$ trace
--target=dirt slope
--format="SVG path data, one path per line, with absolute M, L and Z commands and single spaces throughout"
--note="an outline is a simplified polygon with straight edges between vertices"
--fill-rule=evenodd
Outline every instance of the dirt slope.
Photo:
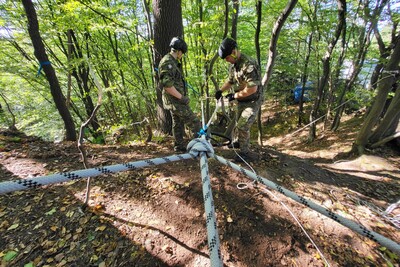
M 83 207 L 86 181 L 76 181 L 32 190 L 16 192 L 0 196 L 0 257 L 3 266 L 194 266 L 210 266 L 199 163 L 194 159 L 137 170 L 99 176 L 92 179 L 89 208 Z M 330 266 L 399 266 L 399 257 L 372 241 L 298 203 L 253 182 L 245 176 L 210 158 L 209 167 L 224 266 L 325 266 L 324 256 Z M 398 208 L 388 217 L 383 217 L 381 211 L 400 198 L 400 153 L 390 149 L 381 149 L 357 159 L 341 160 L 334 157 L 349 148 L 352 137 L 344 126 L 342 132 L 326 134 L 312 144 L 305 144 L 303 135 L 268 138 L 263 149 L 254 145 L 254 149 L 261 155 L 261 160 L 251 165 L 258 174 L 347 218 L 356 221 L 400 244 L 400 232 L 389 219 L 400 212 Z M 74 143 L 47 143 L 31 137 L 11 135 L 3 131 L 0 135 L 0 182 L 82 169 L 79 153 Z M 134 143 L 122 146 L 112 145 L 103 146 L 87 145 L 90 167 L 97 167 L 159 157 L 173 154 L 171 142 L 161 143 Z M 228 159 L 234 158 L 234 151 L 218 148 L 215 153 Z M 288 209 L 294 214 L 298 222 L 290 215 Z M 312 241 L 322 253 L 318 252 Z M 307 234 L 300 228 L 299 222 Z

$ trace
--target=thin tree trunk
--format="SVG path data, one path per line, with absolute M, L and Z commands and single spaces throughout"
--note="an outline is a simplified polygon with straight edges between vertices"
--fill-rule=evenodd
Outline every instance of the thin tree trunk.
M 310 114 L 310 125 L 309 136 L 308 141 L 311 142 L 315 140 L 316 134 L 316 123 L 317 117 L 320 107 L 324 93 L 325 88 L 327 84 L 330 72 L 330 62 L 333 50 L 341 34 L 345 24 L 346 8 L 346 0 L 338 0 L 338 22 L 333 39 L 331 41 L 328 46 L 327 50 L 323 58 L 323 72 L 321 76 L 318 88 L 317 93 L 313 106 L 313 108 Z
M 238 22 L 239 6 L 239 0 L 232 0 L 233 7 L 232 18 L 232 26 L 231 37 L 236 40 L 237 38 L 237 26 Z
M 308 47 L 307 52 L 304 63 L 304 68 L 301 80 L 302 82 L 302 90 L 300 99 L 299 104 L 299 111 L 298 122 L 298 126 L 300 126 L 302 125 L 302 121 L 304 106 L 304 93 L 305 87 L 308 77 L 308 69 L 309 59 L 311 54 L 312 42 L 313 37 L 313 33 L 312 31 L 309 35 L 308 39 L 307 46 Z
M 341 117 L 345 107 L 346 106 L 342 104 L 346 101 L 344 99 L 346 92 L 350 91 L 351 88 L 354 84 L 363 66 L 366 55 L 371 42 L 371 36 L 372 32 L 377 26 L 378 19 L 383 9 L 387 5 L 387 0 L 383 0 L 374 10 L 373 14 L 371 17 L 371 23 L 369 27 L 365 33 L 365 25 L 364 28 L 364 36 L 361 36 L 360 40 L 359 51 L 356 58 L 353 70 L 341 94 L 337 103 L 337 106 L 340 106 L 335 115 L 335 117 L 331 127 L 334 131 L 338 129 L 340 123 Z
M 259 0 L 256 7 L 257 13 L 257 23 L 255 35 L 255 45 L 257 62 L 260 67 L 261 65 L 261 56 L 260 41 L 259 39 L 261 30 L 262 10 L 262 2 L 263 1 Z M 263 129 L 262 125 L 261 116 L 261 110 L 260 110 L 257 115 L 258 136 L 258 143 L 261 147 L 263 145 L 263 141 L 262 139 L 263 133 L 262 129 Z
M 54 102 L 61 117 L 63 119 L 66 132 L 66 140 L 71 141 L 76 141 L 77 137 L 73 120 L 71 115 L 66 105 L 65 98 L 61 90 L 59 82 L 54 69 L 50 62 L 46 53 L 45 49 L 39 30 L 39 26 L 35 9 L 33 4 L 31 0 L 22 0 L 23 5 L 27 16 L 28 22 L 28 29 L 29 33 L 34 49 L 34 53 L 42 67 L 47 79 L 49 83 L 50 89 Z
M 0 93 L 0 96 L 3 100 L 7 107 L 7 109 L 9 112 L 11 116 L 11 125 L 9 125 L 9 129 L 12 131 L 16 131 L 18 130 L 15 125 L 16 125 L 15 115 L 14 114 L 4 94 L 2 93 Z M 1 105 L 0 106 L 0 114 L 2 114 L 4 112 Z
M 278 42 L 280 32 L 286 20 L 289 16 L 291 12 L 294 8 L 298 1 L 299 0 L 290 0 L 276 21 L 272 32 L 271 40 L 269 46 L 268 61 L 266 67 L 266 71 L 264 76 L 262 80 L 262 86 L 264 89 L 265 92 L 272 74 L 273 66 L 275 61 L 276 55 L 277 42 Z

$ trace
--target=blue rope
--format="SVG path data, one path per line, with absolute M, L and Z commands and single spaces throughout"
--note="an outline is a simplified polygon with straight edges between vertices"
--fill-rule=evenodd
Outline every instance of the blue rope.
M 207 125 L 205 125 L 204 128 L 200 129 L 201 130 L 197 133 L 198 135 L 198 137 L 200 137 L 204 135 L 205 137 L 207 134 Z
M 190 89 L 196 94 L 194 95 L 200 96 L 202 95 L 197 91 L 197 90 L 192 87 L 194 86 L 192 86 L 187 82 L 185 82 L 186 86 Z
M 41 73 L 41 71 L 44 65 L 50 65 L 51 63 L 50 61 L 46 61 L 44 62 L 40 62 L 40 64 L 36 77 L 40 77 L 39 76 Z

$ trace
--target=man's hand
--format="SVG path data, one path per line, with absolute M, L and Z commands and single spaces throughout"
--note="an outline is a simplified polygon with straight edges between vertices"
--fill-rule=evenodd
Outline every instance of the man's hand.
M 186 105 L 189 104 L 190 101 L 188 97 L 183 95 L 182 96 L 179 100 L 182 104 Z
M 218 100 L 222 97 L 222 90 L 217 90 L 215 93 L 215 99 Z
M 231 93 L 225 96 L 229 101 L 231 101 L 235 100 L 235 98 L 234 93 Z

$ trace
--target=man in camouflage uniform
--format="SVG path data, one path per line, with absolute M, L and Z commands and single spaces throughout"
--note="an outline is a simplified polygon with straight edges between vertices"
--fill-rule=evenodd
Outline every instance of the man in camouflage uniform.
M 175 141 L 174 150 L 177 152 L 186 152 L 186 147 L 183 139 L 184 135 L 184 124 L 188 124 L 192 131 L 194 137 L 196 137 L 196 133 L 201 130 L 201 125 L 200 121 L 190 108 L 188 94 L 183 74 L 182 66 L 180 62 L 183 56 L 187 51 L 187 45 L 184 40 L 179 37 L 174 37 L 171 41 L 170 45 L 171 51 L 160 60 L 159 68 L 160 82 L 163 88 L 162 94 L 163 96 L 163 102 L 164 108 L 171 111 L 172 119 L 172 128 Z
M 233 143 L 233 147 L 240 147 L 240 157 L 236 157 L 234 161 L 240 161 L 242 158 L 248 161 L 257 160 L 258 158 L 257 154 L 251 153 L 249 148 L 250 138 L 250 129 L 256 118 L 257 113 L 260 109 L 263 101 L 263 94 L 261 84 L 260 68 L 254 59 L 240 52 L 237 46 L 236 41 L 230 38 L 227 38 L 222 41 L 218 51 L 220 57 L 230 63 L 229 75 L 227 80 L 215 94 L 216 99 L 218 100 L 222 97 L 222 92 L 233 89 L 233 92 L 226 95 L 225 97 L 230 101 L 237 100 L 236 127 L 236 135 Z

